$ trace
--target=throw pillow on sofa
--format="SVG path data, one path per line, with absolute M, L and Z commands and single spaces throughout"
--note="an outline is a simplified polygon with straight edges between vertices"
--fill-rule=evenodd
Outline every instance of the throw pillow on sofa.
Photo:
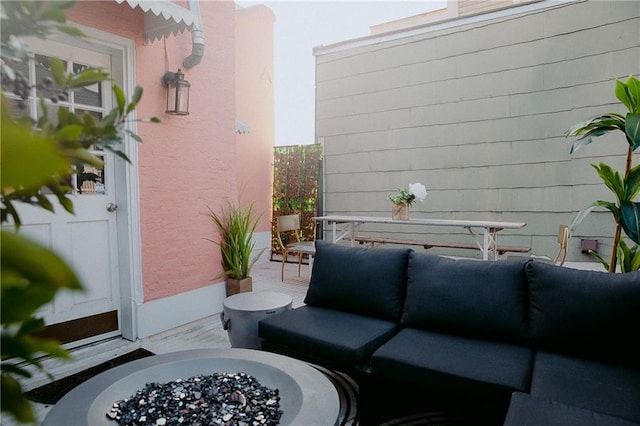
M 305 301 L 307 305 L 323 307 L 395 321 L 399 321 L 402 313 L 406 289 L 407 263 L 411 249 L 397 249 L 348 247 L 317 240 L 311 278 Z
M 539 349 L 594 359 L 610 361 L 627 361 L 636 367 L 640 354 L 637 343 L 637 329 L 640 322 L 640 271 L 623 274 L 580 270 L 536 262 L 532 262 L 527 265 L 526 270 L 530 285 L 530 330 L 532 343 Z
M 528 291 L 524 265 L 530 260 L 508 261 L 479 261 L 462 259 L 458 260 L 427 254 L 411 253 L 409 260 L 407 296 L 402 322 L 403 326 L 476 338 L 523 344 L 527 342 L 528 333 L 527 310 Z

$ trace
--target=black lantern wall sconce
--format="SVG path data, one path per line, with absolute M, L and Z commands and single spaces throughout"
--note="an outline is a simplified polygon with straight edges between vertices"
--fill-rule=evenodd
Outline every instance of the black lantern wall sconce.
M 172 115 L 189 115 L 189 92 L 191 84 L 188 81 L 184 80 L 184 75 L 179 68 L 177 72 L 166 72 L 161 80 L 162 84 L 167 90 L 167 100 L 166 113 Z

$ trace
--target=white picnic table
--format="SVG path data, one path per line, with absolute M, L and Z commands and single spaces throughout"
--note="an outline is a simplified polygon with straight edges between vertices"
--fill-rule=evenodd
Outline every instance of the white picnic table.
M 481 251 L 483 260 L 489 260 L 489 254 L 493 251 L 493 259 L 497 260 L 499 251 L 497 240 L 497 233 L 505 229 L 520 229 L 527 225 L 523 222 L 488 221 L 445 219 L 432 219 L 420 218 L 404 220 L 398 220 L 387 217 L 351 216 L 347 215 L 326 215 L 312 218 L 316 222 L 325 222 L 331 229 L 333 243 L 348 239 L 352 246 L 355 245 L 357 233 L 361 225 L 368 223 L 395 225 L 414 225 L 426 227 L 436 226 L 445 227 L 456 227 L 466 229 L 472 237 L 479 250 Z M 337 226 L 341 224 L 341 230 Z

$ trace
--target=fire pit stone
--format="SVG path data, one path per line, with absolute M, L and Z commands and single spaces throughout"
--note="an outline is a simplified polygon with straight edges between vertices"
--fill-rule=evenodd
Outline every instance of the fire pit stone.
M 51 410 L 43 422 L 44 426 L 66 425 L 71 426 L 114 426 L 115 422 L 107 417 L 106 413 L 110 411 L 114 403 L 134 394 L 148 383 L 155 382 L 164 383 L 195 376 L 229 372 L 242 372 L 255 378 L 262 385 L 271 389 L 277 389 L 280 397 L 281 425 L 295 424 L 334 425 L 338 417 L 339 403 L 337 391 L 326 376 L 306 363 L 284 356 L 255 350 L 235 349 L 206 349 L 175 352 L 145 358 L 116 367 L 98 375 L 77 387 L 62 398 Z

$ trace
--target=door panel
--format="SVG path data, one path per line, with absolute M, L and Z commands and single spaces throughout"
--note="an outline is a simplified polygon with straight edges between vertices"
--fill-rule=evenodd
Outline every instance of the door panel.
M 61 291 L 52 304 L 39 311 L 48 326 L 91 316 L 98 318 L 106 312 L 119 312 L 117 213 L 108 211 L 107 205 L 117 203 L 115 198 L 117 181 L 114 170 L 114 155 L 96 148 L 91 152 L 104 160 L 104 167 L 80 166 L 70 185 L 73 191 L 69 194 L 74 206 L 75 215 L 67 213 L 59 204 L 53 195 L 47 195 L 55 207 L 56 214 L 31 206 L 19 206 L 18 210 L 23 223 L 20 232 L 32 237 L 55 251 L 69 262 L 79 276 L 84 287 L 84 292 Z M 47 40 L 30 40 L 29 45 L 35 55 L 22 70 L 28 76 L 32 85 L 51 74 L 48 68 L 50 52 L 65 62 L 67 72 L 77 72 L 88 66 L 97 67 L 111 72 L 111 55 Z M 33 118 L 37 117 L 40 110 L 37 94 L 44 96 L 49 118 L 55 117 L 58 108 L 65 107 L 79 115 L 89 111 L 97 120 L 112 108 L 111 82 L 102 83 L 70 92 L 54 102 L 50 99 L 55 93 L 44 89 L 33 89 L 27 108 Z M 10 99 L 12 94 L 6 93 Z
M 103 283 L 112 281 L 111 272 L 109 265 L 111 256 L 109 244 L 109 221 L 88 221 L 82 222 L 70 223 L 70 234 L 71 257 L 76 266 L 76 270 L 86 291 L 73 293 L 75 304 L 94 302 L 98 303 L 112 300 L 112 290 L 109 285 L 104 287 Z M 96 241 L 104 241 L 106 244 L 96 244 Z

